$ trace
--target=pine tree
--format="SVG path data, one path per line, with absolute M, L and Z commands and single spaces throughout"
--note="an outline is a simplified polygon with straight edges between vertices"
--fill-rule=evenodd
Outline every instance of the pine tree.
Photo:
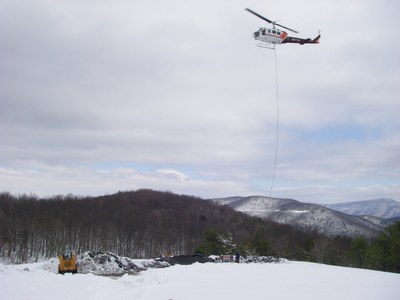
M 372 268 L 384 271 L 400 272 L 400 222 L 398 222 L 388 227 L 382 232 L 379 235 L 373 242 L 367 253 L 369 263 Z
M 363 238 L 362 237 L 358 237 L 352 241 L 349 255 L 350 257 L 350 261 L 354 263 L 354 265 L 360 268 L 364 267 L 365 265 L 367 249 L 368 249 L 368 245 L 367 241 Z

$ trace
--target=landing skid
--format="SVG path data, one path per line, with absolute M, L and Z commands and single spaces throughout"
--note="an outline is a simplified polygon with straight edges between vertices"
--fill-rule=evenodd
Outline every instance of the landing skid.
M 261 43 L 257 43 L 259 44 L 256 44 L 256 46 L 263 48 L 274 50 L 275 50 L 275 48 L 276 44 Z

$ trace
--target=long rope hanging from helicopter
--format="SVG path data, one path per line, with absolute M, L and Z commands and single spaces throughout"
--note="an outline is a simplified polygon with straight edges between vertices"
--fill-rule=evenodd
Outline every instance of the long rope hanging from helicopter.
M 275 152 L 275 158 L 274 162 L 273 175 L 270 188 L 269 197 L 271 197 L 274 185 L 275 180 L 277 163 L 278 157 L 278 152 L 279 132 L 279 95 L 278 74 L 278 70 L 277 59 L 276 48 L 274 45 L 273 51 L 274 49 L 275 59 L 275 68 L 276 88 L 276 131 Z
M 276 49 L 276 44 L 281 44 L 290 43 L 303 45 L 306 44 L 318 44 L 321 36 L 319 33 L 314 39 L 308 38 L 301 38 L 297 37 L 289 36 L 287 32 L 276 27 L 280 27 L 288 30 L 296 34 L 300 32 L 287 27 L 270 20 L 263 16 L 248 8 L 244 9 L 249 12 L 263 20 L 273 25 L 272 28 L 261 27 L 258 31 L 254 32 L 253 35 L 254 39 L 259 42 L 257 46 L 264 48 L 270 49 L 274 50 L 275 64 L 276 93 L 276 128 L 275 151 L 275 155 L 273 172 L 269 194 L 269 197 L 271 197 L 273 190 L 275 181 L 278 157 L 279 131 L 279 96 L 278 73 L 278 67 Z

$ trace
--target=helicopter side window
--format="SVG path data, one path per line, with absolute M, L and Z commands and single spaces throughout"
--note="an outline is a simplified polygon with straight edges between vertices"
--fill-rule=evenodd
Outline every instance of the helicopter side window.
M 281 35 L 281 32 L 278 31 L 277 34 L 280 35 Z
M 271 33 L 276 34 L 276 31 L 274 30 L 271 31 L 273 32 Z
M 272 30 L 268 29 L 268 33 L 271 33 L 271 31 Z
M 262 31 L 262 35 L 265 35 L 266 34 L 266 30 L 264 28 Z

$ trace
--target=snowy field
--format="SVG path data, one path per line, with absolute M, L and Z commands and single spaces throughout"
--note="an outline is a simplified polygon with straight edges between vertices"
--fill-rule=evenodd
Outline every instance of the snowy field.
M 188 266 L 178 265 L 161 269 L 151 269 L 142 272 L 137 275 L 126 275 L 117 278 L 97 276 L 92 274 L 69 274 L 61 275 L 57 274 L 54 260 L 40 263 L 19 265 L 8 265 L 0 264 L 0 300 L 37 299 L 43 300 L 64 299 L 84 300 L 97 299 L 203 299 L 247 299 L 251 300 L 262 299 L 325 299 L 360 299 L 364 300 L 371 299 L 400 300 L 400 274 L 396 274 L 366 270 L 338 267 L 319 264 L 300 262 L 291 262 L 276 264 L 260 264 L 210 263 L 202 264 L 196 263 Z

